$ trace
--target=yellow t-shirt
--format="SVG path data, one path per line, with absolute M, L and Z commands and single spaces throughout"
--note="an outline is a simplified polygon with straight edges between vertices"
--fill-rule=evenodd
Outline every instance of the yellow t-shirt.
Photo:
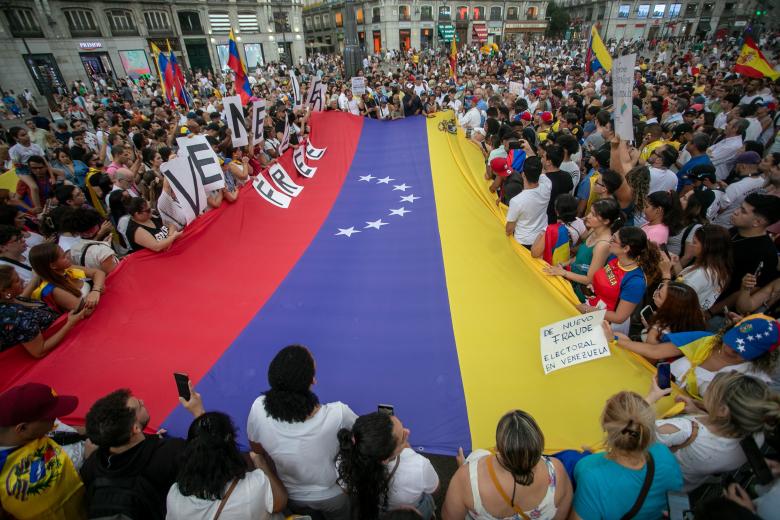
M 640 156 L 643 160 L 647 161 L 650 156 L 654 150 L 666 144 L 663 139 L 659 139 L 650 143 L 643 148 Z

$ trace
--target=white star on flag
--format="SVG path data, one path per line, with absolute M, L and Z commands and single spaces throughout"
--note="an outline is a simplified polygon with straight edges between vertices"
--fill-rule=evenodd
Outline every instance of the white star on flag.
M 389 184 L 389 182 L 394 180 L 396 179 L 390 178 L 388 175 L 387 177 L 378 179 L 377 182 L 377 184 Z
M 738 345 L 744 345 L 744 339 L 740 338 L 739 337 L 736 341 Z
M 398 185 L 394 185 L 394 190 L 392 191 L 404 191 L 407 189 L 411 188 L 411 186 L 409 186 L 404 183 L 405 184 Z
M 352 237 L 350 236 L 355 233 L 359 233 L 360 231 L 355 229 L 353 225 L 352 227 L 346 228 L 345 229 L 339 228 L 338 227 L 339 231 L 335 236 L 344 235 L 348 237 Z
M 375 177 L 369 174 L 370 175 L 360 176 L 359 182 L 360 181 L 370 182 L 370 180 L 371 180 L 377 177 Z
M 748 335 L 747 338 L 748 341 L 753 341 L 755 339 L 753 335 Z
M 736 348 L 740 351 L 738 352 L 745 352 L 745 347 L 743 346 L 739 346 Z
M 401 202 L 407 202 L 412 203 L 416 200 L 421 198 L 416 196 L 413 194 L 409 194 L 411 195 L 401 197 Z
M 367 224 L 363 229 L 372 228 L 379 230 L 382 226 L 388 225 L 388 223 L 384 223 L 381 218 L 375 221 L 366 221 L 366 225 Z
M 407 210 L 403 207 L 402 207 L 398 209 L 391 209 L 389 215 L 395 215 L 402 216 L 402 217 L 407 213 L 411 212 L 411 210 Z

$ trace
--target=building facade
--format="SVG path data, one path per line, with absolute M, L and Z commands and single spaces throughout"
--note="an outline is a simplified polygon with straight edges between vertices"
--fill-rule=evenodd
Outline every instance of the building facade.
M 449 44 L 453 34 L 457 36 L 458 44 L 495 43 L 516 39 L 541 39 L 547 27 L 546 15 L 548 2 L 544 0 L 481 1 L 477 0 L 445 1 L 411 0 L 371 0 L 367 1 L 355 1 L 354 5 L 360 44 L 367 54 L 377 54 L 386 50 L 424 49 Z M 329 2 L 310 3 L 302 9 L 307 52 L 339 52 L 344 49 L 343 25 L 345 4 L 342 0 Z
M 0 50 L 1 89 L 6 90 L 36 89 L 38 94 L 47 95 L 65 83 L 82 80 L 86 83 L 150 74 L 156 75 L 151 49 L 152 43 L 165 52 L 170 45 L 183 69 L 207 71 L 227 68 L 228 34 L 233 27 L 241 55 L 250 71 L 269 62 L 284 61 L 290 63 L 305 55 L 302 18 L 302 0 L 148 0 L 138 1 L 0 0 Z
M 597 24 L 603 39 L 628 40 L 679 37 L 721 38 L 740 35 L 750 24 L 755 28 L 765 24 L 778 13 L 768 12 L 766 17 L 756 14 L 766 8 L 766 0 L 725 1 L 719 0 L 660 0 L 656 1 L 642 0 L 623 1 L 617 0 L 555 0 L 558 4 L 569 11 L 572 22 L 570 36 L 587 38 L 592 26 Z

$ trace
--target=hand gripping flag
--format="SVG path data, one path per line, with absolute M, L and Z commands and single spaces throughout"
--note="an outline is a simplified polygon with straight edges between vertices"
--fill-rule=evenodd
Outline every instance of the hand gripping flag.
M 751 37 L 746 37 L 739 57 L 734 66 L 734 72 L 753 78 L 758 78 L 769 77 L 772 81 L 777 80 L 780 76 L 780 72 L 774 70 L 762 53 L 755 42 Z
M 229 50 L 228 67 L 235 73 L 235 86 L 236 94 L 240 96 L 243 105 L 245 106 L 249 103 L 251 96 L 251 90 L 245 65 L 240 56 L 238 48 L 232 28 L 229 34 Z
M 592 27 L 586 55 L 586 75 L 589 77 L 598 70 L 603 69 L 607 72 L 611 71 L 612 65 L 612 59 L 599 34 L 595 26 Z

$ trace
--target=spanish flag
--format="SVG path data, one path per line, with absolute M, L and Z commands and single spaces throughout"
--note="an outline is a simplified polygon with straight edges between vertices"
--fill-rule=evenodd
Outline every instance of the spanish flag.
M 774 81 L 780 76 L 780 72 L 773 69 L 760 50 L 752 38 L 746 37 L 739 57 L 734 66 L 734 72 L 741 74 L 748 77 L 757 78 L 768 77 Z
M 453 35 L 453 39 L 451 41 L 451 48 L 449 57 L 450 71 L 450 77 L 454 78 L 457 82 L 457 46 L 455 37 Z
M 586 74 L 588 77 L 600 69 L 604 69 L 607 73 L 611 70 L 612 64 L 612 59 L 595 26 L 591 28 L 591 36 L 589 40 L 586 57 Z

